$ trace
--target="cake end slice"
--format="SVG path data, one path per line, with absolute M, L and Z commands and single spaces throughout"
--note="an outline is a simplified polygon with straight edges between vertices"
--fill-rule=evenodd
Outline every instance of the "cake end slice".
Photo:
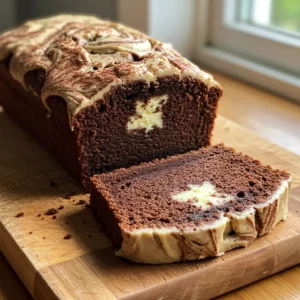
M 232 249 L 239 247 L 245 247 L 252 243 L 256 238 L 265 234 L 272 230 L 278 222 L 286 219 L 288 210 L 288 200 L 291 183 L 291 177 L 287 172 L 273 169 L 269 166 L 264 166 L 258 161 L 222 145 L 217 145 L 188 153 L 146 163 L 126 169 L 120 169 L 106 174 L 96 175 L 92 178 L 91 206 L 96 217 L 102 224 L 106 233 L 111 240 L 116 250 L 116 255 L 123 257 L 135 262 L 157 264 L 200 259 L 219 256 Z

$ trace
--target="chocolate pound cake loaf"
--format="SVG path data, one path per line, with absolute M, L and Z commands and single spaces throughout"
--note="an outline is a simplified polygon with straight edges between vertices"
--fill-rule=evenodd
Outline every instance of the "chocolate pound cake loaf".
M 0 35 L 0 86 L 1 90 L 0 103 L 8 115 L 18 123 L 49 151 L 56 156 L 67 169 L 87 187 L 90 179 L 93 174 L 137 164 L 154 159 L 185 152 L 209 145 L 218 101 L 222 93 L 220 86 L 212 77 L 182 57 L 169 45 L 122 25 L 85 16 L 61 15 L 54 17 L 30 21 L 20 27 Z
M 91 206 L 97 218 L 101 221 L 106 232 L 116 249 L 116 255 L 123 257 L 136 262 L 156 264 L 201 259 L 212 256 L 219 256 L 236 247 L 245 247 L 252 243 L 256 238 L 265 234 L 274 228 L 277 223 L 286 218 L 288 209 L 288 200 L 291 181 L 290 175 L 284 171 L 275 170 L 235 151 L 222 145 L 217 145 L 189 153 L 147 163 L 127 169 L 121 169 L 101 175 L 95 175 L 92 179 Z

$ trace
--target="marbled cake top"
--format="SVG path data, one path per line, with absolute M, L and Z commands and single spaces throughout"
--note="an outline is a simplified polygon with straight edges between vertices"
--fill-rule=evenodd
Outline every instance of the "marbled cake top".
M 62 96 L 66 101 L 70 119 L 83 108 L 93 104 L 97 100 L 101 99 L 113 87 L 133 81 L 143 80 L 149 83 L 157 80 L 160 76 L 177 75 L 181 78 L 187 76 L 198 79 L 206 84 L 208 88 L 219 85 L 212 76 L 201 70 L 174 50 L 171 45 L 163 43 L 135 30 L 113 22 L 101 20 L 93 16 L 70 15 L 60 15 L 52 17 L 30 21 L 21 26 L 0 35 L 0 60 L 10 59 L 9 70 L 13 78 L 20 83 L 27 89 L 24 78 L 29 71 L 38 70 L 43 70 L 45 74 L 44 81 L 40 96 L 47 108 L 47 97 L 52 96 Z

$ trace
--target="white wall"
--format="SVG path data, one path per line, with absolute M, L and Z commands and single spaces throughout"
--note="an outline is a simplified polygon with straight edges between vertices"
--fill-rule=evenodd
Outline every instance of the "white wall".
M 152 0 L 149 2 L 150 6 L 150 13 L 148 25 L 148 31 L 150 35 L 162 41 L 171 43 L 182 55 L 190 58 L 192 56 L 194 35 L 194 15 L 195 5 L 194 0 Z

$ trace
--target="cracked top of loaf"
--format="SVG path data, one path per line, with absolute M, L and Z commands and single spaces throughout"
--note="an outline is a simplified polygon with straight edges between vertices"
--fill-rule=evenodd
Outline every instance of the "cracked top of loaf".
M 29 21 L 21 26 L 0 35 L 0 60 L 10 59 L 9 70 L 13 78 L 23 85 L 26 90 L 31 88 L 25 84 L 24 76 L 29 72 L 36 70 L 44 70 L 43 86 L 40 93 L 43 102 L 47 108 L 47 97 L 52 96 L 60 96 L 66 101 L 70 118 L 83 108 L 93 104 L 97 100 L 101 99 L 113 87 L 133 81 L 144 80 L 149 83 L 155 81 L 161 76 L 176 75 L 180 78 L 188 76 L 198 79 L 210 88 L 219 84 L 211 76 L 184 58 L 169 45 L 161 42 L 135 30 L 113 22 L 101 20 L 93 16 L 70 15 L 61 15 L 52 17 Z

